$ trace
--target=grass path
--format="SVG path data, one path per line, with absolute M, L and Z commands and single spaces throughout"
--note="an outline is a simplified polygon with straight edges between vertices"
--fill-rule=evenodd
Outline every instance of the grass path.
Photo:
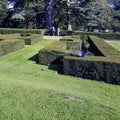
M 38 44 L 31 46 L 27 46 L 22 50 L 0 58 L 0 120 L 120 120 L 120 86 L 118 86 L 87 80 L 83 80 L 83 79 L 66 76 L 58 75 L 56 71 L 48 68 L 48 66 L 43 65 L 39 65 L 29 59 L 35 55 L 40 49 L 54 41 L 45 40 Z M 46 70 L 41 70 L 42 68 L 46 68 Z

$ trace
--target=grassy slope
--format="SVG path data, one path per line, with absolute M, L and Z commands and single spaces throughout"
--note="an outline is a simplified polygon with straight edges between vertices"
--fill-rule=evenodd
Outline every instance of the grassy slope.
M 120 120 L 120 86 L 116 86 L 103 83 L 76 78 L 65 76 L 58 75 L 56 71 L 49 69 L 48 70 L 48 66 L 38 65 L 33 61 L 28 60 L 37 53 L 39 49 L 53 42 L 47 40 L 32 46 L 27 46 L 22 50 L 17 52 L 0 58 L 0 120 Z M 41 68 L 46 68 L 46 70 L 42 72 Z

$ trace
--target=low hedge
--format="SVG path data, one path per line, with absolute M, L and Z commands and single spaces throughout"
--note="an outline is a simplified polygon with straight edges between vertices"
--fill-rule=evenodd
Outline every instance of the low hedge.
M 115 62 L 112 62 L 107 59 L 104 57 L 95 57 L 91 56 L 83 58 L 73 57 L 69 56 L 65 56 L 63 60 L 63 66 L 64 74 L 66 75 L 70 75 L 83 78 L 85 79 L 89 79 L 94 80 L 107 82 L 108 83 L 120 85 L 120 61 L 119 63 Z
M 98 50 L 99 50 L 102 55 L 100 56 L 87 56 L 84 58 L 77 57 L 65 56 L 63 60 L 63 66 L 64 74 L 66 75 L 70 75 L 80 77 L 87 79 L 97 80 L 100 81 L 104 81 L 108 83 L 116 84 L 120 85 L 120 52 L 110 46 L 101 39 L 97 37 L 93 36 L 89 36 L 89 41 L 91 41 L 90 43 L 96 47 L 95 51 Z
M 21 35 L 23 36 L 19 38 L 22 39 L 23 39 L 25 44 L 26 45 L 30 45 L 40 42 L 43 38 L 43 36 L 38 34 L 30 34 L 32 35 L 25 36 Z
M 9 28 L 0 28 L 0 34 L 8 34 L 21 33 L 27 33 L 38 34 L 42 34 L 43 35 L 45 31 L 44 29 L 23 29 Z
M 96 47 L 101 53 L 102 55 L 103 53 L 103 56 L 108 57 L 117 56 L 115 57 L 119 56 L 120 58 L 120 52 L 115 49 L 111 46 L 109 45 L 104 41 L 102 39 L 95 36 L 89 36 L 88 38 L 90 43 Z M 93 48 L 93 50 L 94 50 L 94 49 Z M 114 59 L 113 60 L 114 62 Z
M 69 52 L 69 50 L 66 50 L 66 46 L 65 42 L 60 41 L 56 41 L 58 42 L 55 42 L 51 44 L 50 45 L 45 47 L 39 51 L 38 56 L 39 60 L 39 64 L 43 64 L 47 65 L 55 62 L 58 60 L 59 63 L 60 59 L 62 59 L 62 58 L 64 55 L 65 54 Z
M 71 36 L 66 36 L 68 37 L 64 37 L 58 41 L 53 43 L 48 46 L 47 46 L 39 51 L 38 55 L 39 57 L 39 64 L 50 64 L 55 62 L 59 62 L 57 63 L 61 62 L 61 59 L 62 61 L 64 55 L 69 54 L 70 54 L 70 52 L 80 51 L 80 48 L 81 44 L 80 39 L 76 40 L 78 39 L 74 40 L 75 39 L 71 38 Z
M 107 33 L 93 32 L 84 32 L 78 31 L 74 31 L 74 34 L 77 35 L 87 35 L 87 36 L 91 35 L 99 37 L 104 39 L 111 40 L 120 40 L 120 33 Z
M 5 41 L 0 42 L 0 56 L 1 56 L 14 52 L 23 48 L 24 48 L 24 42 L 20 40 L 16 39 L 17 40 L 11 40 L 13 41 L 7 40 L 3 40 Z

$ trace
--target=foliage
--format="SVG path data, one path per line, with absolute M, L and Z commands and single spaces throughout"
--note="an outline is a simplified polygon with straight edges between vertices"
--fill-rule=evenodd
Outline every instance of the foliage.
M 63 0 L 54 0 L 54 4 L 52 13 L 53 23 L 53 24 L 55 27 L 56 28 L 60 27 L 66 29 L 67 27 L 67 5 L 65 1 Z
M 24 28 L 22 27 L 27 28 L 41 28 L 39 27 L 43 28 L 45 23 L 44 18 L 44 1 L 42 0 L 29 0 L 31 1 L 25 0 L 17 0 L 13 1 L 15 0 L 10 0 L 10 2 L 14 2 L 14 9 L 12 9 L 12 13 L 7 20 L 9 20 L 10 23 L 8 27 L 15 27 L 19 28 L 21 27 Z M 13 21 L 16 24 L 12 24 Z M 21 24 L 22 23 L 24 24 Z
M 120 57 L 120 52 L 119 52 L 115 49 L 110 46 L 101 39 L 94 36 L 90 36 L 88 41 L 90 45 L 90 49 L 88 49 L 88 50 L 92 49 L 95 55 L 96 56 L 86 56 L 85 58 L 75 57 L 68 56 L 64 57 L 63 62 L 64 72 L 66 75 L 70 75 L 78 77 L 82 77 L 82 78 L 95 80 L 107 82 L 112 84 L 116 84 L 120 85 L 120 69 L 119 71 L 120 63 L 119 61 Z
M 107 40 L 120 40 L 120 34 L 118 33 L 109 33 L 95 32 L 86 32 L 78 31 L 74 31 L 75 36 L 76 35 L 81 35 L 79 36 L 84 35 L 88 35 L 86 36 L 91 35 L 93 35 Z
M 80 5 L 79 7 L 75 7 L 72 11 L 74 12 L 72 14 L 73 16 L 76 20 L 75 19 L 76 23 L 76 29 L 80 29 L 86 31 L 93 31 L 95 29 L 102 29 L 104 27 L 105 23 L 105 16 L 104 11 L 100 3 L 96 2 L 92 2 L 94 1 L 90 2 L 86 4 Z
M 120 17 L 119 12 L 120 14 L 119 7 L 119 0 L 114 0 L 116 1 L 110 0 L 109 3 L 111 2 L 115 7 L 114 6 L 114 10 L 107 7 L 107 0 L 97 0 L 99 1 L 93 0 L 78 0 L 82 3 L 80 5 L 79 3 L 68 5 L 68 3 L 64 0 L 52 0 L 51 13 L 51 26 L 55 26 L 55 28 L 61 27 L 63 29 L 67 29 L 68 27 L 69 20 L 71 24 L 73 29 L 78 29 L 84 31 L 92 31 L 97 30 L 99 31 L 109 29 L 113 29 L 114 32 L 119 32 L 120 30 L 120 25 L 119 21 Z M 2 24 L 2 27 L 25 28 L 44 28 L 48 25 L 45 25 L 49 22 L 45 19 L 48 19 L 46 13 L 46 9 L 50 0 L 8 0 L 11 4 L 11 2 L 14 3 L 14 9 L 10 9 L 8 13 L 6 18 Z
M 14 35 L 14 38 L 13 35 L 2 35 L 0 36 L 2 40 L 1 42 L 0 40 L 0 56 L 1 56 L 14 52 L 23 48 L 24 48 L 24 42 L 21 40 L 17 39 L 18 36 Z
M 50 64 L 55 63 L 59 64 L 60 63 L 61 65 L 63 57 L 66 55 L 70 54 L 72 52 L 80 52 L 81 48 L 81 42 L 79 36 L 75 37 L 76 36 L 66 36 L 62 38 L 61 37 L 60 41 L 55 42 L 51 44 L 50 45 L 45 47 L 46 48 L 41 49 L 38 54 L 39 64 L 43 64 L 47 65 Z
M 24 34 L 28 33 L 41 34 L 43 35 L 45 31 L 44 29 L 23 29 L 9 28 L 0 28 L 0 33 L 3 34 L 9 34 L 20 33 L 24 33 Z
M 23 39 L 25 43 L 25 45 L 32 45 L 41 41 L 42 41 L 43 37 L 42 35 L 36 34 L 32 34 L 28 33 L 30 34 L 26 33 L 28 34 L 20 34 L 23 35 L 19 38 L 22 39 Z
M 0 0 L 0 26 L 2 22 L 7 15 L 7 4 L 6 0 Z
M 27 46 L 22 50 L 10 55 L 5 56 L 0 58 L 0 115 L 0 119 L 3 120 L 13 119 L 16 120 L 46 120 L 91 120 L 119 120 L 120 116 L 119 111 L 120 113 L 120 87 L 118 86 L 93 81 L 85 80 L 78 78 L 68 76 L 58 75 L 54 69 L 53 71 L 53 66 L 49 67 L 50 66 L 39 65 L 35 64 L 35 62 L 30 60 L 40 49 L 50 44 L 55 41 L 47 40 L 43 40 L 40 44 L 36 44 L 32 46 Z M 45 68 L 45 71 L 40 69 Z

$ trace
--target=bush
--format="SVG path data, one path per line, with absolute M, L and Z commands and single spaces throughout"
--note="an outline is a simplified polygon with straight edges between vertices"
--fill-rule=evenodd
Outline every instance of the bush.
M 22 37 L 31 36 L 31 33 L 21 33 L 20 36 Z
M 64 74 L 66 75 L 70 75 L 83 78 L 88 79 L 94 80 L 108 82 L 106 83 L 116 84 L 120 85 L 120 63 L 110 62 L 105 59 L 106 58 L 100 57 L 96 57 L 96 58 L 91 56 L 89 59 L 89 57 L 83 58 L 73 57 L 69 56 L 65 56 L 63 62 L 63 66 Z
M 14 52 L 23 48 L 24 46 L 24 42 L 20 40 L 16 40 L 10 41 L 5 40 L 4 42 L 0 42 L 0 56 L 1 56 Z
M 120 33 L 100 33 L 96 32 L 98 33 L 94 32 L 87 32 L 75 31 L 74 34 L 77 35 L 81 35 L 79 36 L 83 35 L 87 35 L 87 36 L 91 35 L 99 37 L 104 39 L 111 40 L 120 40 Z
M 30 33 L 35 34 L 42 34 L 43 35 L 45 31 L 44 29 L 23 29 L 9 28 L 0 28 L 0 34 L 8 34 L 21 33 L 25 33 L 23 34 L 27 33 L 26 34 Z
M 43 36 L 38 34 L 21 34 L 23 35 L 19 38 L 23 40 L 24 40 L 25 45 L 30 45 L 40 42 L 43 38 Z
M 63 66 L 64 74 L 66 75 L 70 75 L 78 77 L 82 77 L 82 78 L 95 80 L 102 81 L 109 83 L 116 84 L 120 85 L 120 52 L 116 50 L 110 46 L 101 39 L 97 37 L 93 36 L 89 36 L 89 40 L 88 40 L 93 51 L 96 51 L 96 55 L 98 56 L 87 56 L 84 58 L 77 57 L 65 56 L 63 60 Z M 94 53 L 95 55 L 95 52 Z
M 59 41 L 53 43 L 48 46 L 47 46 L 44 48 L 40 50 L 38 54 L 39 54 L 39 64 L 48 64 L 55 63 L 57 61 L 58 63 L 62 61 L 63 57 L 68 54 L 70 54 L 70 52 L 80 51 L 81 44 L 80 39 L 75 39 L 75 41 L 72 37 L 71 39 L 71 36 L 65 36 L 67 37 L 62 37 L 64 38 Z
M 59 42 L 55 42 L 51 44 L 48 46 L 47 46 L 39 51 L 38 55 L 39 57 L 39 64 L 43 64 L 47 65 L 55 62 L 58 60 L 58 62 L 60 58 L 61 59 L 64 55 L 64 54 L 68 52 L 66 49 L 66 47 L 65 42 L 57 41 Z

